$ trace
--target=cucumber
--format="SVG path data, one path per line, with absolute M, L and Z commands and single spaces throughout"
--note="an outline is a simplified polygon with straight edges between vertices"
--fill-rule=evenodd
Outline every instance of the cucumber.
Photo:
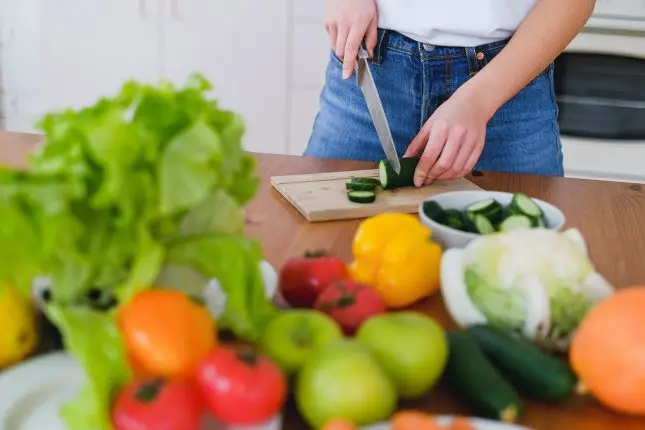
M 474 221 L 476 215 L 483 215 L 494 225 L 502 221 L 504 214 L 504 209 L 501 203 L 494 199 L 491 198 L 473 203 L 466 208 L 465 212 L 469 219 Z
M 533 227 L 533 220 L 525 215 L 511 215 L 501 222 L 499 226 L 499 230 L 503 232 L 508 232 L 519 229 L 525 229 Z
M 420 158 L 418 157 L 404 157 L 400 159 L 401 169 L 399 174 L 396 173 L 390 164 L 388 160 L 380 160 L 378 167 L 378 172 L 381 186 L 385 189 L 390 189 L 414 186 L 414 173 Z
M 574 391 L 577 381 L 574 374 L 565 362 L 544 352 L 540 348 L 524 338 L 520 338 L 496 328 L 488 326 L 479 325 L 468 327 L 467 332 L 506 378 L 522 393 L 535 399 L 554 402 L 559 402 L 565 399 Z
M 479 214 L 475 214 L 472 222 L 475 232 L 483 235 L 488 234 L 495 232 L 495 228 L 489 219 L 485 215 Z
M 446 381 L 459 397 L 463 398 L 476 414 L 485 418 L 489 418 L 506 422 L 515 422 L 520 419 L 523 414 L 523 406 L 519 396 L 515 389 L 497 370 L 475 341 L 467 332 L 459 331 L 448 332 L 449 350 L 449 356 L 445 371 Z
M 422 206 L 422 210 L 425 215 L 429 218 L 439 223 L 443 224 L 445 221 L 445 215 L 444 210 L 441 205 L 434 201 L 425 201 Z
M 541 208 L 529 197 L 523 193 L 514 193 L 511 202 L 509 206 L 509 211 L 513 214 L 521 214 L 534 219 L 538 219 L 544 217 Z
M 347 192 L 348 191 L 375 191 L 376 189 L 376 185 L 370 183 L 364 182 L 354 182 L 350 181 L 345 184 Z
M 468 225 L 464 216 L 461 211 L 454 209 L 448 209 L 444 211 L 444 222 L 443 224 L 449 227 L 459 230 L 464 231 L 468 231 Z
M 355 184 L 359 183 L 360 184 L 369 184 L 374 186 L 375 187 L 380 186 L 380 180 L 376 178 L 368 177 L 354 177 L 356 178 L 352 178 L 350 182 Z
M 371 203 L 375 201 L 376 197 L 376 191 L 347 191 L 348 198 L 351 202 L 364 204 L 367 203 Z

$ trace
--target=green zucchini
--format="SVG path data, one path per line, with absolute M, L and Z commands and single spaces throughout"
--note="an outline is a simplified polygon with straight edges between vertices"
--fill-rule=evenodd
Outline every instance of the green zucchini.
M 345 184 L 347 192 L 348 191 L 375 191 L 376 189 L 376 185 L 370 183 L 364 182 L 356 182 L 350 181 Z
M 364 204 L 367 203 L 371 203 L 375 201 L 376 197 L 376 191 L 347 191 L 348 198 L 351 202 Z
M 429 218 L 439 223 L 443 224 L 445 221 L 445 214 L 443 209 L 441 205 L 435 201 L 429 200 L 431 201 L 425 201 L 422 206 L 422 210 L 425 215 Z
M 420 158 L 418 157 L 404 157 L 399 159 L 401 167 L 399 175 L 395 172 L 388 160 L 382 160 L 379 162 L 378 169 L 379 178 L 381 186 L 385 189 L 390 189 L 408 187 L 414 186 L 414 174 Z
M 467 332 L 459 331 L 452 331 L 448 333 L 449 349 L 449 356 L 445 371 L 446 381 L 459 397 L 463 399 L 472 409 L 474 413 L 483 417 L 508 422 L 515 422 L 520 419 L 523 414 L 523 406 L 519 395 L 515 389 L 497 370 L 475 341 Z
M 574 391 L 577 381 L 574 374 L 565 362 L 542 351 L 539 347 L 524 339 L 490 326 L 479 325 L 470 327 L 466 330 L 493 363 L 508 380 L 521 392 L 535 399 L 556 402 L 564 400 Z
M 474 221 L 476 215 L 482 215 L 489 219 L 491 224 L 495 225 L 502 221 L 504 214 L 504 208 L 497 200 L 490 198 L 470 204 L 465 211 L 466 215 L 472 220 Z
M 533 227 L 533 223 L 532 219 L 524 215 L 512 215 L 503 220 L 499 226 L 499 230 L 503 232 L 508 232 L 519 229 L 527 229 Z

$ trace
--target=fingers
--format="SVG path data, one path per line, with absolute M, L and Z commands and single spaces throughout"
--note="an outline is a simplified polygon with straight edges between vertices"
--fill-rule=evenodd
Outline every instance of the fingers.
M 350 29 L 350 26 L 342 23 L 337 24 L 337 33 L 335 43 L 335 52 L 337 56 L 343 60 L 345 52 L 345 48 Z
M 336 23 L 332 23 L 325 26 L 328 33 L 331 47 L 335 50 L 338 31 L 338 28 Z
M 425 147 L 428 142 L 430 131 L 432 127 L 432 120 L 428 120 L 423 126 L 419 132 L 411 142 L 408 147 L 403 157 L 415 157 L 421 154 Z
M 353 25 L 350 29 L 349 33 L 347 37 L 344 51 L 343 66 L 343 80 L 351 77 L 361 43 L 365 34 L 364 29 L 361 29 L 358 25 Z
M 365 42 L 366 48 L 370 57 L 373 57 L 374 50 L 376 46 L 377 42 L 378 33 L 377 32 L 378 25 L 378 21 L 375 17 L 370 23 L 367 29 L 365 36 Z
M 415 172 L 414 182 L 417 187 L 422 186 L 426 181 L 427 177 L 445 146 L 448 136 L 448 128 L 447 123 L 440 121 L 432 124 L 427 144 L 421 156 Z
M 464 144 L 464 140 L 466 131 L 465 128 L 458 127 L 454 127 L 449 130 L 444 147 L 439 157 L 434 165 L 432 166 L 425 179 L 425 184 L 428 184 L 432 182 L 442 175 L 450 176 L 454 174 L 454 167 L 457 156 Z

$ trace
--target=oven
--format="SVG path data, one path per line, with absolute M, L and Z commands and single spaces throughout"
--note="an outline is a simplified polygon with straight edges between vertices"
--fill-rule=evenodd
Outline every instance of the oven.
M 565 176 L 570 177 L 645 183 L 645 0 L 597 0 L 595 11 L 583 30 L 555 61 L 555 83 L 556 97 L 559 109 L 559 124 L 564 156 Z

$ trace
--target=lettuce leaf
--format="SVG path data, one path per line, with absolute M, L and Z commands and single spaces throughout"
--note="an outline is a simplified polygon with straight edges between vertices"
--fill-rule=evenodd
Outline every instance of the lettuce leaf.
M 39 123 L 46 142 L 30 158 L 28 168 L 22 172 L 0 167 L 0 282 L 13 282 L 27 294 L 36 275 L 50 278 L 52 300 L 45 311 L 62 332 L 66 348 L 84 368 L 88 378 L 87 387 L 61 411 L 70 430 L 110 429 L 109 412 L 112 394 L 130 377 L 123 353 L 124 346 L 114 322 L 114 310 L 99 313 L 88 298 L 89 292 L 98 289 L 116 298 L 120 306 L 142 289 L 151 288 L 164 267 L 173 264 L 188 266 L 209 277 L 217 277 L 228 296 L 226 310 L 217 325 L 229 329 L 242 339 L 255 340 L 275 309 L 265 295 L 259 268 L 262 255 L 259 245 L 243 236 L 244 205 L 256 194 L 259 182 L 255 174 L 256 160 L 243 149 L 244 123 L 238 114 L 223 109 L 205 95 L 212 89 L 206 78 L 196 73 L 181 89 L 165 81 L 156 86 L 128 81 L 116 96 L 103 98 L 92 106 L 49 113 Z

